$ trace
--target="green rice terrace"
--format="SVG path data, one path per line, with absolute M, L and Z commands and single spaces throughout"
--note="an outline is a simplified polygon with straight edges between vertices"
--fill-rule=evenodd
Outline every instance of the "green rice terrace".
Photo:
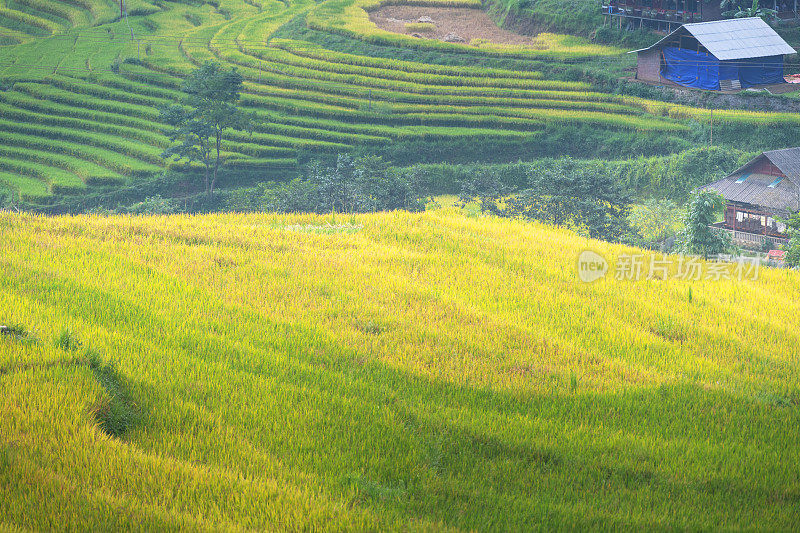
M 708 110 L 614 92 L 605 81 L 583 75 L 599 65 L 620 73 L 632 61 L 621 49 L 593 44 L 581 37 L 540 32 L 527 46 L 480 42 L 457 44 L 386 32 L 370 22 L 366 9 L 380 5 L 374 0 L 281 1 L 225 0 L 198 5 L 167 2 L 127 1 L 123 18 L 117 3 L 100 0 L 0 0 L 0 165 L 0 186 L 24 203 L 47 205 L 143 183 L 167 170 L 192 171 L 192 164 L 165 161 L 160 155 L 170 143 L 159 120 L 159 106 L 179 101 L 181 81 L 193 68 L 209 60 L 236 67 L 245 79 L 242 104 L 257 117 L 253 132 L 231 132 L 223 145 L 228 188 L 244 175 L 249 180 L 290 177 L 297 174 L 299 160 L 357 150 L 384 154 L 396 165 L 461 159 L 507 161 L 552 155 L 552 146 L 587 156 L 663 155 L 692 147 L 690 139 L 710 121 Z M 745 128 L 781 123 L 795 127 L 800 118 L 792 114 L 721 109 L 715 116 L 719 128 L 729 125 L 738 136 Z M 479 7 L 475 0 L 432 0 L 424 5 Z M 620 149 L 633 140 L 639 148 L 627 154 Z

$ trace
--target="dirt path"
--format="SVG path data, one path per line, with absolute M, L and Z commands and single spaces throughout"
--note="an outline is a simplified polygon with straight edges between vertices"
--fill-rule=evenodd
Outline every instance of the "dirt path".
M 520 45 L 532 44 L 532 37 L 518 34 L 498 27 L 484 11 L 479 9 L 460 8 L 424 7 L 417 6 L 399 5 L 382 7 L 369 13 L 370 20 L 382 29 L 397 33 L 417 36 L 421 38 L 444 40 L 446 36 L 453 34 L 461 38 L 467 44 L 473 39 L 485 39 L 494 43 Z M 426 32 L 415 30 L 407 30 L 404 24 L 420 22 L 421 17 L 424 21 L 432 20 L 436 30 Z

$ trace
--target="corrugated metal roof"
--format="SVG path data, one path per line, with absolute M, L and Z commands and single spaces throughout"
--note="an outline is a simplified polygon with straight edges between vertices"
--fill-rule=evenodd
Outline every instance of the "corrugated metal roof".
M 728 201 L 743 203 L 785 212 L 798 210 L 798 190 L 796 185 L 786 179 L 775 187 L 768 186 L 775 181 L 774 176 L 752 174 L 744 182 L 737 182 L 737 176 L 730 176 L 701 188 L 717 190 Z
M 800 207 L 800 147 L 765 152 L 724 178 L 701 188 L 717 190 L 729 201 L 739 202 L 784 211 L 798 211 Z M 780 170 L 788 178 L 776 183 L 776 176 L 761 174 L 748 174 L 748 169 L 765 157 Z M 741 180 L 745 175 L 747 179 Z
M 688 33 L 695 37 L 710 53 L 720 60 L 730 60 L 763 57 L 797 53 L 768 24 L 758 17 L 753 17 L 685 24 L 650 47 L 636 51 L 638 52 L 653 49 L 680 33 Z

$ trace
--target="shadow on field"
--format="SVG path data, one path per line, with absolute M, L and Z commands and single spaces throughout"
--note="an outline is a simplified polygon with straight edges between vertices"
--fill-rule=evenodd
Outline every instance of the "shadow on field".
M 194 464 L 202 463 L 238 471 L 244 480 L 272 473 L 292 481 L 309 479 L 344 508 L 364 508 L 385 519 L 387 527 L 417 520 L 439 526 L 486 530 L 658 528 L 663 529 L 792 529 L 800 520 L 800 448 L 796 445 L 800 416 L 798 389 L 758 391 L 717 387 L 686 382 L 644 387 L 619 384 L 620 390 L 597 392 L 568 392 L 563 388 L 540 394 L 440 381 L 375 360 L 373 354 L 336 340 L 334 332 L 275 321 L 267 314 L 194 287 L 181 293 L 181 306 L 147 308 L 131 294 L 85 286 L 80 281 L 49 279 L 43 273 L 18 292 L 81 317 L 84 322 L 113 330 L 119 337 L 141 342 L 141 323 L 158 334 L 140 348 L 138 364 L 158 369 L 148 375 L 132 366 L 120 370 L 135 379 L 136 400 L 147 405 L 147 433 L 130 439 L 147 451 L 159 453 L 164 442 L 170 443 L 169 456 Z M 137 408 L 119 372 L 111 366 L 82 357 L 108 395 L 109 409 L 99 409 L 98 422 L 110 435 L 131 428 Z M 180 280 L 148 270 L 153 282 L 176 287 Z M 79 357 L 81 349 L 65 334 L 60 346 Z M 221 508 L 255 505 L 260 502 L 222 501 Z
M 782 513 L 789 524 L 800 517 L 800 488 L 792 428 L 800 427 L 797 395 L 740 395 L 691 383 L 631 388 L 613 392 L 526 394 L 440 382 L 378 363 L 341 346 L 315 347 L 315 354 L 344 354 L 333 359 L 314 359 L 298 351 L 290 355 L 291 365 L 272 368 L 230 362 L 237 370 L 276 379 L 275 391 L 295 390 L 307 406 L 299 413 L 288 404 L 278 413 L 285 434 L 266 438 L 267 425 L 250 437 L 287 464 L 325 479 L 337 479 L 349 505 L 367 505 L 460 528 L 527 529 L 533 526 L 568 527 L 696 527 L 705 524 L 754 526 L 763 514 Z M 317 332 L 302 332 L 299 337 L 314 338 Z
M 139 416 L 136 404 L 132 400 L 124 381 L 112 364 L 102 362 L 98 354 L 90 350 L 82 348 L 82 344 L 69 329 L 64 329 L 54 341 L 55 348 L 74 356 L 43 362 L 34 362 L 0 367 L 0 376 L 32 370 L 40 370 L 57 367 L 88 367 L 97 381 L 103 388 L 107 397 L 93 410 L 92 415 L 102 432 L 111 437 L 120 438 L 137 423 Z M 22 326 L 17 325 L 12 327 L 0 326 L 0 336 L 20 342 L 35 343 L 39 341 Z

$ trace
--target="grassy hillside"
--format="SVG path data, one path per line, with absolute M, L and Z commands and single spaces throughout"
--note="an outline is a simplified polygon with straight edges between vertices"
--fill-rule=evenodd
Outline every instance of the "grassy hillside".
M 370 23 L 365 9 L 379 5 L 373 0 L 279 1 L 228 0 L 200 5 L 136 0 L 128 4 L 128 17 L 119 21 L 116 4 L 107 0 L 4 0 L 0 7 L 0 34 L 5 45 L 0 47 L 0 190 L 11 191 L 17 201 L 46 204 L 146 181 L 168 168 L 159 155 L 167 145 L 157 107 L 179 100 L 182 77 L 207 59 L 237 67 L 246 79 L 243 104 L 259 118 L 253 135 L 234 133 L 225 145 L 228 171 L 248 175 L 251 180 L 292 176 L 299 158 L 355 150 L 391 151 L 396 164 L 445 161 L 458 156 L 476 161 L 491 156 L 502 162 L 528 157 L 539 145 L 581 149 L 598 156 L 595 145 L 608 143 L 618 156 L 654 155 L 658 148 L 685 142 L 694 122 L 709 122 L 707 111 L 603 92 L 575 68 L 587 61 L 602 61 L 606 66 L 631 62 L 618 49 L 593 45 L 578 37 L 542 33 L 528 48 L 484 44 L 472 46 L 417 39 L 380 30 Z M 737 131 L 757 125 L 783 125 L 789 139 L 798 132 L 797 115 L 721 111 L 714 117 L 718 126 L 733 125 Z M 430 1 L 434 4 L 477 6 L 472 0 Z M 171 169 L 188 170 L 184 164 L 170 164 Z
M 800 520 L 800 451 L 796 441 L 800 418 L 800 334 L 793 321 L 800 311 L 800 281 L 796 272 L 763 270 L 758 281 L 601 281 L 587 286 L 576 279 L 575 258 L 587 245 L 611 257 L 624 249 L 537 225 L 463 215 L 440 210 L 417 215 L 398 213 L 351 217 L 236 215 L 157 218 L 49 218 L 0 214 L 0 324 L 17 325 L 0 336 L 0 527 L 33 529 L 441 529 L 626 528 L 792 530 Z

